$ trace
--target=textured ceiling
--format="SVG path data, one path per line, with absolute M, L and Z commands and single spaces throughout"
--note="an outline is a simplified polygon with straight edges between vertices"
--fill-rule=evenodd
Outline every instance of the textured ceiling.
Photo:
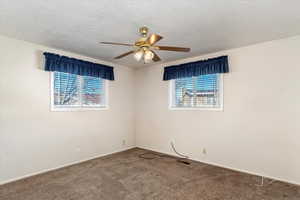
M 139 37 L 137 29 L 144 24 L 150 28 L 150 32 L 155 32 L 165 37 L 158 43 L 162 45 L 171 45 L 191 47 L 192 51 L 188 53 L 166 52 L 158 52 L 164 62 L 212 52 L 291 36 L 300 34 L 300 0 L 185 0 L 97 0 L 92 1 L 76 0 L 53 0 L 49 1 L 37 0 L 0 0 L 0 34 L 56 48 L 65 50 L 100 59 L 132 67 L 142 67 L 143 63 L 137 63 L 131 56 L 118 60 L 113 60 L 112 58 L 129 50 L 130 47 L 99 45 L 98 41 L 133 42 Z

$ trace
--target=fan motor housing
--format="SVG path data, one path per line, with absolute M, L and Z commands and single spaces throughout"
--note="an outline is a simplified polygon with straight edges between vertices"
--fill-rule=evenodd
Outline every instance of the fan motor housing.
M 142 26 L 139 30 L 140 34 L 144 37 L 146 37 L 148 33 L 148 29 L 149 30 L 145 25 L 143 28 Z

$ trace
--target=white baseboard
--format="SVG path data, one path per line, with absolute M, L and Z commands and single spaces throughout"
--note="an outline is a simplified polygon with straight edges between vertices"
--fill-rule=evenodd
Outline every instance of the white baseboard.
M 231 170 L 248 174 L 253 175 L 270 179 L 274 180 L 291 184 L 295 185 L 300 186 L 300 183 L 295 182 L 293 181 L 287 180 L 280 178 L 272 176 L 261 174 L 260 174 L 246 170 L 236 168 L 232 167 L 229 167 L 221 164 L 208 161 L 201 160 L 192 158 L 189 158 L 190 160 L 207 164 L 218 167 Z M 140 146 L 136 146 L 139 148 L 156 152 L 177 157 L 178 157 L 178 155 L 174 153 L 166 152 L 158 150 L 151 148 Z
M 57 167 L 46 169 L 36 172 L 28 174 L 23 176 L 10 179 L 0 182 L 0 186 L 5 184 L 13 182 L 27 178 L 37 175 L 52 171 L 66 167 L 70 166 L 84 162 L 98 158 L 99 158 L 116 153 L 122 152 L 130 149 L 137 148 L 134 146 L 130 147 L 128 147 L 115 151 L 108 153 L 95 156 L 85 159 L 69 163 L 62 165 L 61 165 Z

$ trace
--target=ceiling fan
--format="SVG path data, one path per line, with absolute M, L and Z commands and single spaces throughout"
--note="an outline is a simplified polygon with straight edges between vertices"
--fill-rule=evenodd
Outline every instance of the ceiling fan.
M 179 47 L 169 46 L 162 46 L 154 45 L 159 41 L 163 38 L 163 37 L 157 34 L 151 34 L 151 35 L 147 37 L 149 28 L 145 27 L 142 27 L 138 30 L 142 37 L 133 44 L 120 43 L 112 42 L 101 42 L 99 43 L 105 44 L 116 45 L 129 46 L 134 48 L 134 49 L 130 51 L 120 55 L 114 58 L 114 59 L 118 59 L 122 58 L 131 54 L 134 54 L 134 58 L 138 61 L 142 61 L 141 60 L 145 63 L 149 63 L 152 61 L 157 62 L 161 60 L 159 56 L 156 54 L 154 50 L 174 51 L 181 52 L 189 52 L 190 48 Z

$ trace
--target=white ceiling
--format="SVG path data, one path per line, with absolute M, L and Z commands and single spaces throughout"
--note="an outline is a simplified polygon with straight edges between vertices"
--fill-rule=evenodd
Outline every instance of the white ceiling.
M 0 34 L 56 48 L 61 49 L 104 60 L 132 67 L 140 67 L 144 64 L 135 62 L 131 56 L 118 60 L 112 60 L 113 57 L 130 50 L 130 47 L 101 45 L 97 43 L 101 41 L 108 41 L 132 43 L 139 37 L 137 30 L 140 26 L 145 25 L 149 27 L 151 32 L 157 33 L 165 37 L 157 44 L 191 47 L 192 51 L 188 53 L 167 52 L 159 51 L 158 53 L 164 62 L 247 45 L 291 36 L 300 34 L 300 0 L 294 0 L 164 0 L 79 0 L 53 0 L 49 1 L 41 0 L 0 0 Z

